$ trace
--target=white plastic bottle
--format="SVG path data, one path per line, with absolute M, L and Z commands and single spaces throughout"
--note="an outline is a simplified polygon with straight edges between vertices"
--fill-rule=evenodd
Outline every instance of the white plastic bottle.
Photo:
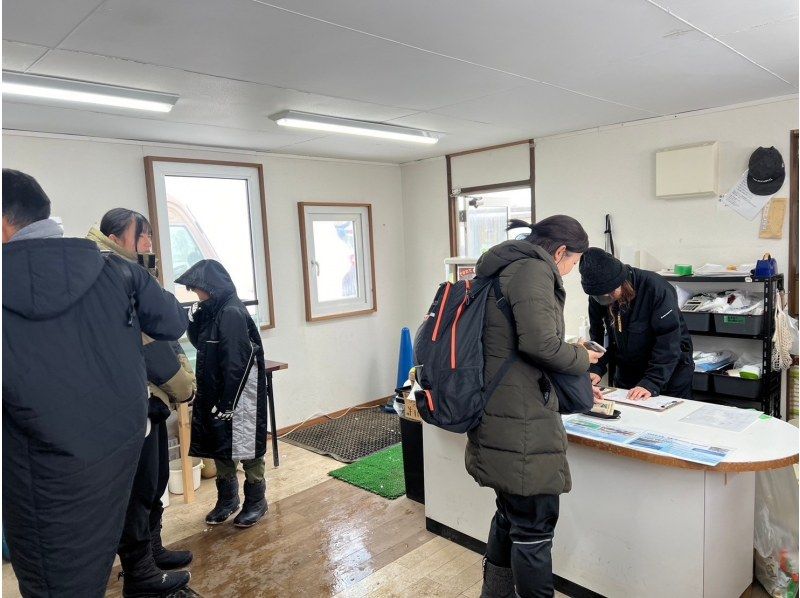
M 580 325 L 578 331 L 578 336 L 585 340 L 589 340 L 589 321 L 587 316 L 580 316 Z

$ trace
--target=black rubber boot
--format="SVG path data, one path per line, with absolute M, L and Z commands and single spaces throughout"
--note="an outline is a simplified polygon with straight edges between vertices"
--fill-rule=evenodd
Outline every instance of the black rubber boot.
M 163 545 L 161 535 L 161 517 L 159 516 L 157 522 L 151 526 L 151 542 L 153 558 L 157 567 L 163 570 L 170 570 L 179 569 L 188 566 L 194 557 L 190 551 L 175 551 L 166 549 Z
M 206 523 L 210 525 L 217 525 L 223 523 L 234 513 L 239 509 L 240 501 L 238 491 L 238 480 L 236 477 L 228 478 L 221 478 L 217 477 L 216 482 L 218 497 L 216 504 L 213 510 L 206 515 Z
M 266 497 L 266 481 L 262 480 L 256 483 L 245 482 L 244 489 L 245 501 L 241 511 L 234 520 L 235 527 L 245 528 L 253 526 L 264 516 L 268 509 Z
M 499 567 L 484 559 L 484 574 L 482 590 L 479 598 L 512 598 L 517 596 L 514 585 L 513 577 L 511 568 Z
M 130 563 L 122 559 L 123 577 L 123 598 L 160 598 L 165 597 L 186 587 L 192 577 L 188 571 L 179 571 L 165 572 L 157 567 L 149 553 L 146 558 L 141 559 L 135 563 Z

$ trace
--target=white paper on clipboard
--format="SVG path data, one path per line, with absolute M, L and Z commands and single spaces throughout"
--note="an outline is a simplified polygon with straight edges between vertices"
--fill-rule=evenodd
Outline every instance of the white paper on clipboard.
M 720 198 L 720 202 L 733 210 L 743 217 L 753 221 L 772 197 L 772 195 L 756 195 L 751 192 L 747 185 L 747 171 L 745 171 L 735 186 L 727 193 Z

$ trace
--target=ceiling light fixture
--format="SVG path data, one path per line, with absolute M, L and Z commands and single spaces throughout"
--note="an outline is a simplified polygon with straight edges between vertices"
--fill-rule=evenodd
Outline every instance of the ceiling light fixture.
M 373 122 L 334 117 L 288 110 L 270 116 L 269 118 L 281 126 L 322 131 L 380 138 L 426 144 L 436 144 L 439 139 L 437 135 L 428 131 Z
M 3 96 L 23 97 L 107 106 L 165 113 L 170 111 L 178 99 L 177 95 L 82 81 L 7 71 L 3 71 L 2 90 Z

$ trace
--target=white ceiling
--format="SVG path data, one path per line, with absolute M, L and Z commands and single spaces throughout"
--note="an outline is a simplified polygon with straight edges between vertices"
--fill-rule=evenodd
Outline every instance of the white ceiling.
M 798 9 L 796 0 L 563 0 L 547 2 L 536 0 L 403 0 L 224 0 L 4 0 L 3 5 L 3 68 L 173 93 L 181 97 L 171 113 L 164 115 L 3 101 L 3 128 L 396 162 L 405 162 L 460 150 L 644 118 L 798 93 Z M 285 108 L 441 131 L 443 139 L 434 147 L 281 129 L 266 117 Z

